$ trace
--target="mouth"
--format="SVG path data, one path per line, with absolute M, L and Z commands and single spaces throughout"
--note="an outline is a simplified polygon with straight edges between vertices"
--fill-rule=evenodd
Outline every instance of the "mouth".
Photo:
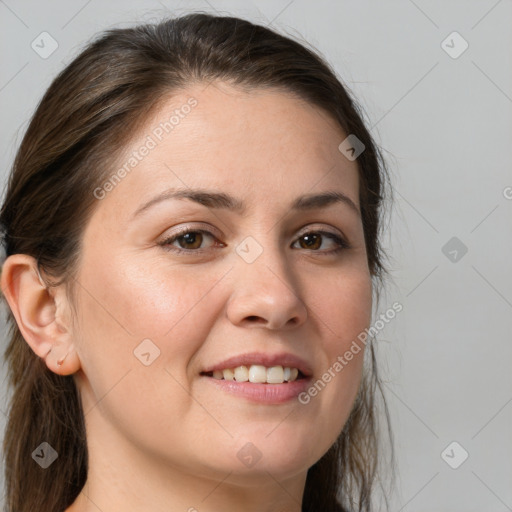
M 248 382 L 260 384 L 281 384 L 291 382 L 307 378 L 302 371 L 295 367 L 284 367 L 280 365 L 268 367 L 261 365 L 254 364 L 249 366 L 243 365 L 231 368 L 219 369 L 207 372 L 201 372 L 201 375 L 209 377 L 218 380 L 241 382 Z
M 200 371 L 200 376 L 217 389 L 224 393 L 255 403 L 273 405 L 284 404 L 296 399 L 310 384 L 312 376 L 312 370 L 306 361 L 290 353 L 272 354 L 261 352 L 254 352 L 232 357 Z

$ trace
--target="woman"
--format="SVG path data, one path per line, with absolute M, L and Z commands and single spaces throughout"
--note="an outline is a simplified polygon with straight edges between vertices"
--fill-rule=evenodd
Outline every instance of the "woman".
M 373 344 L 365 345 L 374 301 L 384 273 L 379 237 L 386 171 L 381 155 L 346 90 L 321 58 L 298 43 L 247 21 L 197 13 L 151 25 L 111 30 L 89 45 L 53 82 L 38 107 L 17 153 L 0 217 L 7 259 L 3 263 L 1 285 L 9 308 L 10 342 L 5 353 L 13 391 L 4 443 L 8 510 L 54 512 L 200 510 L 299 511 L 370 510 L 378 460 L 375 394 L 379 387 Z

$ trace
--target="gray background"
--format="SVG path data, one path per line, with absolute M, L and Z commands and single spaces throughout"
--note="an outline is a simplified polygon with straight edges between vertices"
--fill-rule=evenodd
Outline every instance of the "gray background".
M 395 434 L 398 460 L 397 491 L 392 497 L 392 511 L 487 512 L 512 511 L 512 273 L 510 269 L 512 242 L 512 159 L 512 0 L 431 1 L 421 0 L 309 2 L 302 0 L 242 2 L 213 0 L 192 2 L 154 1 L 30 1 L 0 0 L 1 75 L 0 82 L 1 128 L 0 153 L 3 184 L 29 117 L 53 77 L 96 32 L 110 26 L 125 26 L 195 9 L 242 16 L 307 40 L 325 55 L 364 106 L 373 135 L 385 149 L 392 172 L 396 200 L 384 242 L 391 257 L 393 276 L 379 309 L 383 313 L 395 300 L 403 304 L 403 309 L 381 334 L 378 349 Z M 59 43 L 55 52 L 44 60 L 30 45 L 45 30 Z M 456 465 L 465 449 L 470 457 L 456 469 L 450 467 L 441 454 L 454 441 L 460 444 L 445 459 Z M 447 40 L 452 57 L 442 48 L 442 41 L 455 30 L 470 46 L 459 56 L 462 41 L 452 37 Z M 2 324 L 2 352 L 7 340 Z M 458 239 L 443 250 L 452 236 Z

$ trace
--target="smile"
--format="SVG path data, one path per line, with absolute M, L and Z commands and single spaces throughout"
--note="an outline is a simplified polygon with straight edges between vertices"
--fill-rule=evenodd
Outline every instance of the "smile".
M 249 366 L 244 365 L 233 368 L 228 368 L 221 370 L 215 370 L 211 372 L 204 373 L 204 375 L 220 380 L 257 383 L 262 384 L 282 384 L 285 382 L 291 382 L 304 377 L 296 367 L 284 367 L 279 365 L 268 367 L 262 365 L 254 364 Z

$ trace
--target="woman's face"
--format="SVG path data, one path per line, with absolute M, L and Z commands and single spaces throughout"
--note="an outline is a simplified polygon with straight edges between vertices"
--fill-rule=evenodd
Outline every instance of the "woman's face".
M 91 459 L 128 460 L 207 477 L 231 473 L 241 480 L 260 476 L 286 478 L 303 473 L 325 453 L 338 436 L 350 412 L 359 387 L 364 349 L 338 371 L 332 369 L 371 320 L 372 291 L 359 204 L 357 161 L 349 161 L 337 148 L 347 135 L 324 112 L 289 95 L 271 89 L 246 92 L 221 83 L 191 86 L 163 104 L 129 145 L 122 160 L 112 172 L 121 180 L 96 191 L 98 206 L 85 230 L 78 279 L 76 350 L 83 368 L 75 375 L 82 395 Z M 331 378 L 310 395 L 307 390 L 331 368 Z M 312 196 L 330 193 L 348 200 L 310 200 Z M 299 378 L 292 382 L 295 372 L 279 368 L 299 368 Z M 143 206 L 165 193 L 169 198 Z M 233 378 L 229 370 L 242 366 Z M 248 372 L 251 380 L 270 382 L 244 382 Z

